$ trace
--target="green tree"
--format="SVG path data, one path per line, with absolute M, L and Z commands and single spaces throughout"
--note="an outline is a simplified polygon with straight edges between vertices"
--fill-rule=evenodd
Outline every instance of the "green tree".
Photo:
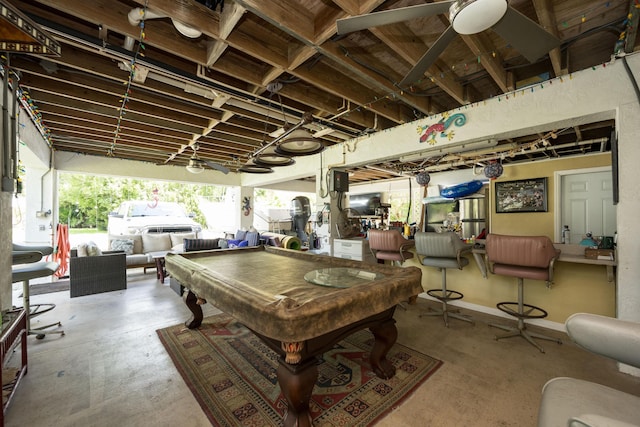
M 78 174 L 62 173 L 60 177 L 58 186 L 59 190 L 59 216 L 61 220 L 67 222 L 71 228 L 95 228 L 106 231 L 109 213 L 116 210 L 121 202 L 128 200 L 145 200 L 152 201 L 156 199 L 160 201 L 176 202 L 182 204 L 187 212 L 194 214 L 194 220 L 206 226 L 206 219 L 200 208 L 200 200 L 224 200 L 228 187 L 172 182 L 141 180 L 137 179 L 108 177 Z

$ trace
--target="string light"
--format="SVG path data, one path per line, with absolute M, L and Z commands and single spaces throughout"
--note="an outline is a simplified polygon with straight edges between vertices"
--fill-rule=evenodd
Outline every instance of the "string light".
M 145 44 L 144 44 L 146 37 L 144 29 L 145 27 L 145 20 L 147 11 L 148 1 L 145 1 L 144 8 L 140 10 L 141 18 L 139 24 L 140 29 L 139 38 L 139 42 L 129 67 L 129 73 L 128 80 L 123 82 L 123 84 L 126 88 L 124 94 L 120 99 L 120 107 L 116 108 L 119 114 L 114 132 L 113 142 L 107 152 L 107 156 L 113 156 L 118 141 L 121 137 L 121 127 L 123 119 L 126 114 L 128 107 L 127 105 L 132 92 L 131 88 L 136 72 L 137 67 L 136 62 L 139 56 L 144 57 Z

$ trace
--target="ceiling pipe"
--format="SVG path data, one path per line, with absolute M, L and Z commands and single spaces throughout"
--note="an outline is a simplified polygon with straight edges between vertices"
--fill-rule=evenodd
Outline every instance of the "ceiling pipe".
M 167 18 L 168 15 L 137 7 L 131 10 L 127 15 L 129 23 L 134 26 L 138 26 L 143 19 L 146 20 L 152 19 Z M 188 25 L 182 23 L 172 18 L 170 18 L 176 30 L 186 37 L 191 38 L 197 38 L 201 36 L 202 32 Z
M 454 162 L 448 162 L 426 167 L 420 169 L 430 172 L 436 172 L 459 166 L 466 166 L 488 161 L 502 159 L 508 151 L 512 151 L 510 150 L 501 151 L 489 156 L 485 156 L 480 158 L 452 161 Z M 601 144 L 605 143 L 610 139 L 606 138 L 597 138 L 588 140 L 578 141 L 562 144 L 555 146 L 548 146 L 528 149 L 526 153 L 533 153 L 554 150 L 564 148 L 577 147 L 592 144 Z

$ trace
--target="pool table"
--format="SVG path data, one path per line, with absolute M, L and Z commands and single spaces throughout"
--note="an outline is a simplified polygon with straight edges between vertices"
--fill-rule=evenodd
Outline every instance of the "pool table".
M 421 270 L 416 267 L 396 267 L 388 265 L 374 264 L 266 246 L 260 247 L 167 254 L 165 262 L 167 272 L 189 290 L 185 300 L 193 315 L 185 324 L 191 329 L 201 325 L 203 315 L 200 304 L 208 302 L 234 317 L 252 331 L 280 356 L 277 373 L 279 385 L 288 403 L 288 410 L 283 421 L 285 426 L 310 426 L 309 400 L 318 375 L 316 357 L 332 347 L 343 338 L 361 329 L 369 328 L 375 339 L 370 355 L 370 363 L 377 376 L 387 379 L 395 375 L 395 368 L 385 357 L 397 339 L 397 331 L 393 317 L 395 306 L 421 293 Z

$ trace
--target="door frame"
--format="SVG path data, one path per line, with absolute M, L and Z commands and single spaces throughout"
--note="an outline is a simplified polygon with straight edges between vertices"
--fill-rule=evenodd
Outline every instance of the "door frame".
M 603 172 L 612 171 L 612 166 L 602 166 L 600 167 L 595 167 L 579 169 L 563 170 L 554 172 L 554 241 L 557 242 L 561 241 L 562 230 L 561 215 L 562 198 L 561 189 L 562 189 L 561 182 L 564 176 L 597 172 Z

